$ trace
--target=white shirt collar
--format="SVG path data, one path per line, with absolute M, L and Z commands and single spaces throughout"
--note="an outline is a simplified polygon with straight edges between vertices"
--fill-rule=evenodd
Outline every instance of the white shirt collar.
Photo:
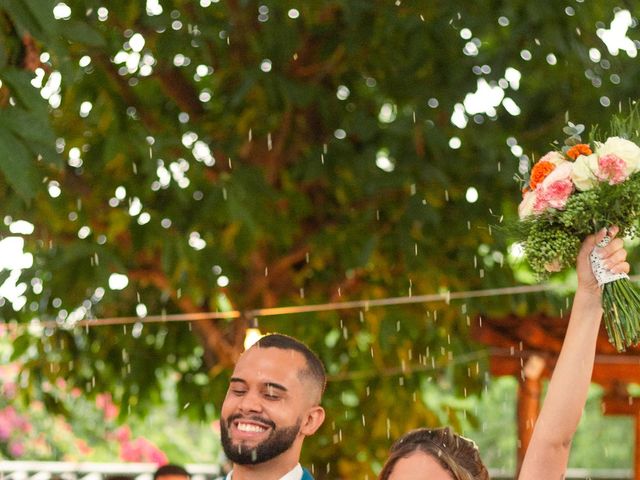
M 300 464 L 297 464 L 293 469 L 279 479 L 280 480 L 301 480 L 303 476 L 303 470 Z M 225 480 L 232 480 L 232 476 L 233 470 L 226 475 Z

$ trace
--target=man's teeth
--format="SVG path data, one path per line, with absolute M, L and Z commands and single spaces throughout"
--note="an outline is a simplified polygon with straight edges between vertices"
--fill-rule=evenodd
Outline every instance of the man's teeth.
M 238 423 L 238 430 L 246 432 L 262 432 L 266 431 L 266 428 L 254 424 Z

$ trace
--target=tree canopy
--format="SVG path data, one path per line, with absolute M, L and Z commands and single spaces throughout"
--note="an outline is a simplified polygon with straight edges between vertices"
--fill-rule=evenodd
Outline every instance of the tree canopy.
M 15 301 L 0 300 L 1 315 L 15 336 L 13 358 L 23 362 L 20 393 L 25 398 L 40 397 L 51 410 L 64 408 L 45 388 L 61 376 L 88 394 L 109 391 L 126 412 L 143 411 L 159 401 L 162 380 L 177 377 L 178 398 L 188 415 L 215 417 L 250 318 L 144 324 L 145 315 L 211 312 L 484 289 L 514 285 L 516 281 L 507 250 L 508 239 L 494 233 L 503 216 L 513 217 L 520 198 L 513 176 L 528 158 L 544 154 L 553 140 L 561 140 L 565 121 L 606 125 L 611 114 L 635 96 L 638 75 L 636 22 L 622 0 L 615 9 L 607 2 L 461 1 L 457 2 L 338 0 L 314 2 L 227 0 L 112 0 L 0 0 L 0 187 L 5 236 L 20 234 L 34 262 L 8 281 L 18 283 Z M 465 396 L 481 391 L 484 355 L 468 338 L 468 326 L 481 313 L 528 312 L 554 309 L 549 298 L 529 295 L 261 318 L 261 329 L 296 335 L 318 351 L 329 371 L 328 421 L 304 453 L 319 477 L 371 475 L 394 437 L 411 427 L 456 422 L 465 411 Z M 142 321 L 128 325 L 77 328 L 81 319 L 134 316 Z M 34 227 L 22 232 L 20 220 Z

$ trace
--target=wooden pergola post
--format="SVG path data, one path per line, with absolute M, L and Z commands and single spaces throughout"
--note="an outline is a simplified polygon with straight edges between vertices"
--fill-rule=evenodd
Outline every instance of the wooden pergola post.
M 542 376 L 545 366 L 545 362 L 543 358 L 536 355 L 532 355 L 527 359 L 522 371 L 522 373 L 518 387 L 517 400 L 517 420 L 518 434 L 517 457 L 517 472 L 519 472 L 522 465 L 523 460 L 531 439 L 533 431 L 540 409 L 542 386 Z

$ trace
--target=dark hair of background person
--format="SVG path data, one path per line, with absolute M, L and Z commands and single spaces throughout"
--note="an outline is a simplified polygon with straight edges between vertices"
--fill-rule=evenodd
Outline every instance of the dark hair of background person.
M 134 476 L 128 475 L 108 475 L 110 476 L 106 476 L 105 480 L 134 480 Z
M 481 460 L 477 447 L 474 442 L 454 433 L 449 427 L 434 429 L 421 428 L 411 431 L 404 435 L 392 445 L 389 456 L 379 476 L 379 480 L 388 480 L 396 464 L 400 459 L 408 457 L 415 453 L 422 453 L 430 456 L 439 462 L 442 467 L 449 472 L 454 480 L 489 480 L 489 474 Z
M 307 368 L 302 374 L 309 377 L 314 383 L 318 385 L 321 396 L 325 389 L 326 385 L 326 372 L 323 364 L 317 355 L 306 345 L 300 341 L 292 337 L 285 335 L 284 334 L 268 334 L 257 341 L 252 348 L 256 347 L 261 348 L 276 348 L 284 350 L 292 350 L 302 354 L 306 360 Z
M 188 478 L 191 476 L 186 469 L 181 466 L 173 464 L 167 464 L 160 467 L 156 470 L 152 479 L 156 480 L 160 477 L 168 475 L 177 476 L 184 476 Z

